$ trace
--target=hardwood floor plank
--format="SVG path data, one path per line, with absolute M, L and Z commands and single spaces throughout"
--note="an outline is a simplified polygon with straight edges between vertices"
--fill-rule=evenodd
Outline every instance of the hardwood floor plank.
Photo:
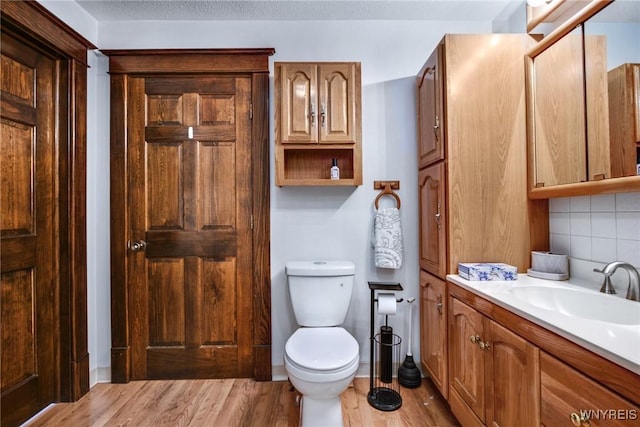
M 256 382 L 250 379 L 215 379 L 211 380 L 190 380 L 170 381 L 166 380 L 134 381 L 127 384 L 98 384 L 78 402 L 55 404 L 26 423 L 24 427 L 105 427 L 122 426 L 141 427 L 152 426 L 195 427 L 223 426 L 228 427 L 299 427 L 299 406 L 295 398 L 300 394 L 287 382 Z M 368 378 L 356 378 L 353 383 L 341 396 L 345 426 L 362 427 L 423 427 L 427 426 L 448 427 L 459 426 L 445 402 L 428 379 L 420 387 L 413 389 L 399 388 L 403 403 L 398 410 L 388 412 L 376 410 L 368 402 L 367 397 L 370 384 Z

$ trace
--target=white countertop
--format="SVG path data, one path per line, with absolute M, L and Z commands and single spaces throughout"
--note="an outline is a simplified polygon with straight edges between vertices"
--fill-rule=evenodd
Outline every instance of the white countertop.
M 524 318 L 590 350 L 599 355 L 640 375 L 640 325 L 623 325 L 575 317 L 537 307 L 516 297 L 512 290 L 517 287 L 536 286 L 559 287 L 589 291 L 586 287 L 572 284 L 568 281 L 557 281 L 534 278 L 524 274 L 519 274 L 516 281 L 468 281 L 457 275 L 448 275 L 447 279 L 463 288 L 515 313 Z M 604 304 L 610 298 L 618 298 L 602 294 Z M 629 303 L 638 304 L 638 314 L 640 317 L 640 302 L 633 302 Z

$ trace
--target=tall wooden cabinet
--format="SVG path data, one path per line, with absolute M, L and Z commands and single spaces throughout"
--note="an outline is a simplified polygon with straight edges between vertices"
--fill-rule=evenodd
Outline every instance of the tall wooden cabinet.
M 280 186 L 287 185 L 362 185 L 361 96 L 361 68 L 358 62 L 316 63 L 299 62 L 289 63 L 277 63 L 275 65 L 276 184 Z M 340 180 L 330 180 L 330 170 L 334 158 L 340 169 Z
M 432 311 L 438 307 L 423 295 L 432 291 L 426 288 L 437 279 L 444 280 L 447 274 L 456 273 L 458 262 L 504 262 L 517 266 L 521 273 L 529 267 L 531 249 L 548 249 L 548 214 L 546 201 L 532 201 L 527 198 L 527 157 L 525 111 L 524 55 L 534 41 L 527 35 L 489 34 L 485 35 L 446 35 L 423 66 L 417 77 L 417 92 L 420 234 L 419 239 L 422 292 L 421 306 L 424 322 L 438 322 L 440 314 Z M 445 366 L 438 361 L 447 361 L 447 332 L 443 322 L 438 332 L 433 325 L 422 325 L 421 338 L 422 366 L 445 397 L 449 392 Z M 447 310 L 446 286 L 444 286 L 443 310 Z

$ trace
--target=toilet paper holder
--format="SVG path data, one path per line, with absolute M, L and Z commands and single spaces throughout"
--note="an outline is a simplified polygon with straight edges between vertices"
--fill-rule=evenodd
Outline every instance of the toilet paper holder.
M 370 405 L 377 409 L 384 411 L 390 411 L 398 409 L 402 405 L 402 401 L 397 383 L 397 379 L 392 380 L 391 370 L 387 369 L 385 374 L 390 377 L 381 382 L 388 384 L 378 384 L 378 387 L 374 387 L 374 367 L 375 363 L 374 350 L 376 342 L 375 327 L 375 305 L 378 300 L 376 297 L 376 291 L 402 291 L 403 287 L 400 283 L 390 282 L 368 282 L 371 293 L 371 323 L 370 352 L 370 387 L 367 399 Z M 391 342 L 384 344 L 386 349 L 390 351 L 394 349 L 399 351 L 401 339 L 397 335 L 393 334 L 391 329 L 387 326 L 389 335 L 391 336 Z M 396 303 L 403 301 L 403 298 L 396 298 Z M 390 362 L 393 362 L 393 357 L 391 356 Z M 385 314 L 385 320 L 389 317 Z M 381 332 L 384 326 L 381 328 Z

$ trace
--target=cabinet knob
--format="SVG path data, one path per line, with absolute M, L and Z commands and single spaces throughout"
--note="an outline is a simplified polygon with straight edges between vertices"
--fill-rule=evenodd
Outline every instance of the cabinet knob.
M 470 340 L 473 344 L 480 343 L 481 341 L 481 337 L 478 335 L 472 335 L 470 338 Z
M 482 350 L 490 350 L 491 346 L 492 345 L 488 342 L 480 342 L 479 345 Z

